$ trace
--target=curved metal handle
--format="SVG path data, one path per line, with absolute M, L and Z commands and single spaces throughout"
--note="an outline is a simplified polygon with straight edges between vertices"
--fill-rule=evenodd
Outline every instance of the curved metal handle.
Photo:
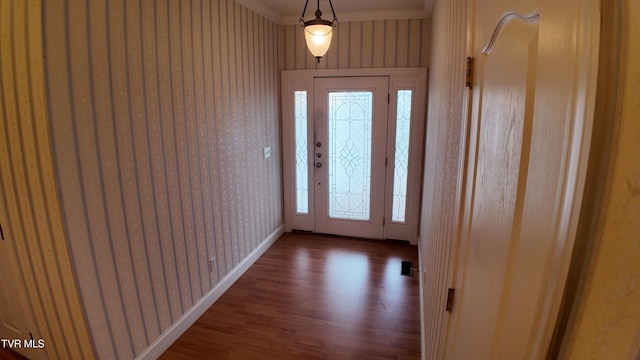
M 510 10 L 503 13 L 494 30 L 491 38 L 487 44 L 482 50 L 482 54 L 487 55 L 490 53 L 497 39 L 499 34 L 507 22 L 508 22 L 512 19 L 516 18 L 531 24 L 535 24 L 539 22 L 540 15 L 538 10 L 531 13 L 525 14 L 520 14 L 516 12 Z

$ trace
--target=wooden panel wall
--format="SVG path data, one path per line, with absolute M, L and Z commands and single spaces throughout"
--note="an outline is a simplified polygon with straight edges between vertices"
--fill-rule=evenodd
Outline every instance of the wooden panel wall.
M 421 262 L 425 266 L 423 276 L 423 309 L 425 329 L 424 337 L 425 359 L 442 359 L 448 316 L 445 310 L 447 288 L 449 287 L 449 257 L 456 253 L 453 248 L 458 234 L 458 212 L 461 199 L 455 196 L 461 192 L 458 173 L 464 156 L 462 146 L 465 141 L 464 99 L 466 26 L 466 1 L 435 1 L 432 18 L 433 24 L 433 45 L 430 69 L 427 134 L 425 154 L 425 164 L 420 240 Z
M 26 330 L 36 339 L 44 339 L 44 355 L 50 359 L 92 359 L 93 354 L 82 311 L 67 247 L 54 173 L 46 108 L 42 40 L 41 4 L 40 0 L 0 0 L 0 199 L 3 203 L 4 213 L 0 214 L 5 241 L 10 242 L 19 270 L 20 283 L 24 284 L 26 294 L 25 309 L 35 328 Z
M 339 23 L 334 33 L 331 46 L 327 53 L 318 64 L 306 47 L 303 30 L 300 25 L 291 25 L 283 26 L 280 36 L 280 40 L 282 55 L 279 62 L 280 69 L 285 70 L 357 68 L 417 67 L 427 67 L 429 63 L 430 37 L 431 24 L 429 19 L 402 19 L 396 20 L 356 21 Z
M 47 90 L 52 139 L 64 217 L 83 302 L 98 357 L 106 359 L 129 359 L 139 355 L 283 222 L 278 114 L 277 26 L 230 0 L 47 0 L 44 9 Z M 271 146 L 271 159 L 262 159 L 264 146 Z M 210 271 L 209 258 L 216 258 L 216 266 Z

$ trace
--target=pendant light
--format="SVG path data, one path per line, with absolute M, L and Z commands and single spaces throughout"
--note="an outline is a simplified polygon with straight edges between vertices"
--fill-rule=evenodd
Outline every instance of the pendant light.
M 302 14 L 299 20 L 301 23 L 304 29 L 306 43 L 309 50 L 317 60 L 318 64 L 320 62 L 320 58 L 327 52 L 330 46 L 334 28 L 337 26 L 338 19 L 336 17 L 331 0 L 329 2 L 333 15 L 333 21 L 325 20 L 321 18 L 322 14 L 319 7 L 320 0 L 317 0 L 317 9 L 315 12 L 315 19 L 304 22 L 304 17 L 309 0 L 306 0 Z

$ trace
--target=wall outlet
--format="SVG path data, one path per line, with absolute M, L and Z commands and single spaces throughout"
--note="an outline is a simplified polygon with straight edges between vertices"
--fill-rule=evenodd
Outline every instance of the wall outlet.
M 217 268 L 216 259 L 217 258 L 213 257 L 209 260 L 209 268 L 210 272 L 214 272 Z

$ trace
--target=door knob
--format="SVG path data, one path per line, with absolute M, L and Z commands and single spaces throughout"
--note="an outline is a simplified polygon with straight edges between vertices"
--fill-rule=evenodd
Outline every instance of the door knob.
M 322 143 L 318 141 L 315 145 L 316 145 L 316 147 L 320 148 L 322 145 Z
M 321 158 L 322 155 L 319 151 L 317 154 L 316 152 L 316 157 L 319 158 Z
M 316 168 L 321 168 L 322 166 L 323 165 L 319 162 L 316 162 L 315 165 Z

